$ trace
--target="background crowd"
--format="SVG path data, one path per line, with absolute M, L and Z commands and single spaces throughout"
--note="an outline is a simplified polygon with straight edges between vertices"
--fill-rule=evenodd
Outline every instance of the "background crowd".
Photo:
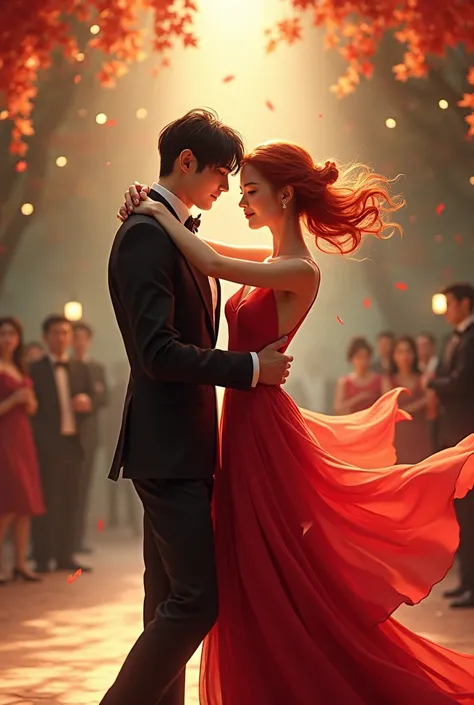
M 127 364 L 118 362 L 106 372 L 104 365 L 92 357 L 93 331 L 85 322 L 72 323 L 62 315 L 50 315 L 42 323 L 41 340 L 24 343 L 21 323 L 13 317 L 0 317 L 0 561 L 7 552 L 3 550 L 7 537 L 12 548 L 8 569 L 0 562 L 0 584 L 19 579 L 36 583 L 49 571 L 87 572 L 92 569 L 81 558 L 93 550 L 87 543 L 91 501 L 99 449 L 108 464 L 114 451 L 128 378 Z M 345 354 L 351 371 L 337 380 L 332 413 L 342 415 L 369 408 L 385 391 L 401 386 L 410 391 L 400 396 L 400 406 L 411 415 L 412 421 L 397 424 L 395 443 L 398 463 L 417 463 L 432 453 L 455 444 L 474 431 L 474 287 L 469 284 L 454 284 L 445 288 L 447 322 L 453 331 L 439 343 L 430 331 L 421 331 L 414 337 L 385 330 L 377 334 L 374 347 L 363 335 L 352 338 Z M 447 595 L 456 599 L 451 606 L 474 607 L 474 499 L 471 492 L 456 505 L 462 535 L 459 552 L 460 584 Z M 119 494 L 125 501 L 125 525 L 137 536 L 141 530 L 141 515 L 129 482 L 107 483 L 103 472 L 108 504 L 103 523 L 110 527 L 119 526 Z

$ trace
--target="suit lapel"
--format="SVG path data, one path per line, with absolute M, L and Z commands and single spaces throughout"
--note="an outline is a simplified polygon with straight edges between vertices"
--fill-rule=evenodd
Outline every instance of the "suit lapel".
M 214 328 L 213 319 L 213 315 L 212 296 L 210 287 L 208 277 L 201 272 L 185 258 L 182 257 L 198 289 L 207 314 L 207 322 L 209 331 L 214 345 L 216 341 L 217 333 Z M 153 200 L 163 203 L 178 221 L 179 217 L 173 208 L 160 193 L 152 189 L 149 193 L 149 197 Z M 218 321 L 217 310 L 216 312 L 216 326 Z

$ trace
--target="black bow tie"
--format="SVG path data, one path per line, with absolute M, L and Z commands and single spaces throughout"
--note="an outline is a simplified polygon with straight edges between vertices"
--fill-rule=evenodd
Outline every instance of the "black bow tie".
M 69 362 L 65 361 L 56 361 L 54 364 L 55 369 L 58 368 L 63 368 L 68 369 L 69 365 Z
M 198 230 L 200 225 L 201 219 L 201 214 L 200 214 L 195 218 L 190 215 L 186 220 L 184 223 L 184 226 L 193 233 L 197 233 Z

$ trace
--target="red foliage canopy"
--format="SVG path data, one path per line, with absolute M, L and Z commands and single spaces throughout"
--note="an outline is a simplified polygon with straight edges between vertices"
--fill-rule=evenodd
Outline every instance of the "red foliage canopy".
M 447 49 L 463 44 L 467 52 L 474 52 L 474 2 L 462 2 L 438 0 L 287 0 L 292 10 L 292 17 L 279 22 L 274 28 L 268 31 L 269 39 L 266 51 L 273 51 L 279 43 L 283 41 L 291 44 L 302 38 L 302 27 L 300 18 L 306 13 L 312 13 L 313 25 L 325 29 L 325 48 L 336 48 L 348 63 L 348 67 L 332 89 L 339 98 L 354 91 L 362 76 L 370 78 L 373 72 L 372 60 L 386 31 L 394 31 L 396 38 L 405 48 L 403 62 L 393 67 L 395 77 L 402 82 L 411 77 L 425 77 L 429 71 L 428 56 L 443 57 Z M 460 106 L 472 109 L 465 119 L 469 126 L 469 134 L 474 136 L 474 93 L 468 93 L 458 102 Z M 470 68 L 467 81 L 474 86 L 474 67 Z
M 185 46 L 196 46 L 196 39 L 191 30 L 193 14 L 198 10 L 193 0 L 96 0 L 7 0 L 0 4 L 0 103 L 5 108 L 0 113 L 0 119 L 11 119 L 13 124 L 11 152 L 18 154 L 25 154 L 27 147 L 22 138 L 33 133 L 31 114 L 37 91 L 38 74 L 50 66 L 53 53 L 59 50 L 72 61 L 81 61 L 88 46 L 104 53 L 104 60 L 99 77 L 104 85 L 112 85 L 117 77 L 127 70 L 125 65 L 145 58 L 144 45 L 145 32 L 140 29 L 140 11 L 152 12 L 154 17 L 154 35 L 152 46 L 155 52 L 162 53 L 171 48 L 177 39 L 181 39 Z M 89 26 L 97 24 L 101 30 L 95 35 L 91 34 L 86 47 L 79 47 L 71 25 L 71 18 Z

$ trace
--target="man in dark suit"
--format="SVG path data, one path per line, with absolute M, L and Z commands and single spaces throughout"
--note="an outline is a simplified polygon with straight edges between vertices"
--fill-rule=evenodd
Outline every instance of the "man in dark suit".
M 100 426 L 99 422 L 100 410 L 108 405 L 108 390 L 105 369 L 101 363 L 90 357 L 90 350 L 93 340 L 93 332 L 90 326 L 81 321 L 73 325 L 73 359 L 85 364 L 88 369 L 94 392 L 94 410 L 83 422 L 80 429 L 82 446 L 84 451 L 84 460 L 80 477 L 80 483 L 78 492 L 77 527 L 75 546 L 76 552 L 90 553 L 91 549 L 84 545 L 85 528 L 96 453 L 100 444 Z
M 46 507 L 46 515 L 36 518 L 33 524 L 33 555 L 39 572 L 49 571 L 51 560 L 55 560 L 57 570 L 75 571 L 82 567 L 83 572 L 89 569 L 76 563 L 73 556 L 77 513 L 77 497 L 83 453 L 79 435 L 82 422 L 93 410 L 93 390 L 87 367 L 83 362 L 70 360 L 67 353 L 72 341 L 72 327 L 70 322 L 61 315 L 51 315 L 43 322 L 43 333 L 47 351 L 45 357 L 31 365 L 30 372 L 38 402 L 38 410 L 32 422 Z
M 112 249 L 109 265 L 109 291 L 132 371 L 125 403 L 122 427 L 110 477 L 117 480 L 121 469 L 133 482 L 144 508 L 145 628 L 127 658 L 113 686 L 102 700 L 103 705 L 156 705 L 184 705 L 184 667 L 216 619 L 217 595 L 210 502 L 217 459 L 217 411 L 214 385 L 246 390 L 257 384 L 281 384 L 292 358 L 276 352 L 283 340 L 258 353 L 215 351 L 220 305 L 219 283 L 206 277 L 184 259 L 161 225 L 147 216 L 131 215 L 118 231 Z M 160 183 L 154 184 L 149 197 L 164 203 L 173 215 L 193 229 L 197 223 L 188 216 L 192 204 L 207 211 L 228 187 L 228 174 L 239 169 L 243 153 L 241 137 L 209 111 L 192 111 L 163 130 L 158 141 L 161 160 Z
M 447 306 L 445 318 L 455 329 L 447 342 L 438 368 L 434 377 L 428 382 L 428 386 L 436 393 L 440 403 L 440 412 L 437 428 L 439 449 L 454 446 L 469 434 L 474 433 L 474 287 L 469 284 L 460 283 L 451 285 L 444 290 Z M 465 498 L 456 501 L 456 511 L 460 529 L 460 542 L 458 553 L 460 576 L 460 585 L 455 589 L 445 593 L 445 597 L 460 598 L 451 603 L 451 607 L 474 607 L 474 492 L 470 491 Z

